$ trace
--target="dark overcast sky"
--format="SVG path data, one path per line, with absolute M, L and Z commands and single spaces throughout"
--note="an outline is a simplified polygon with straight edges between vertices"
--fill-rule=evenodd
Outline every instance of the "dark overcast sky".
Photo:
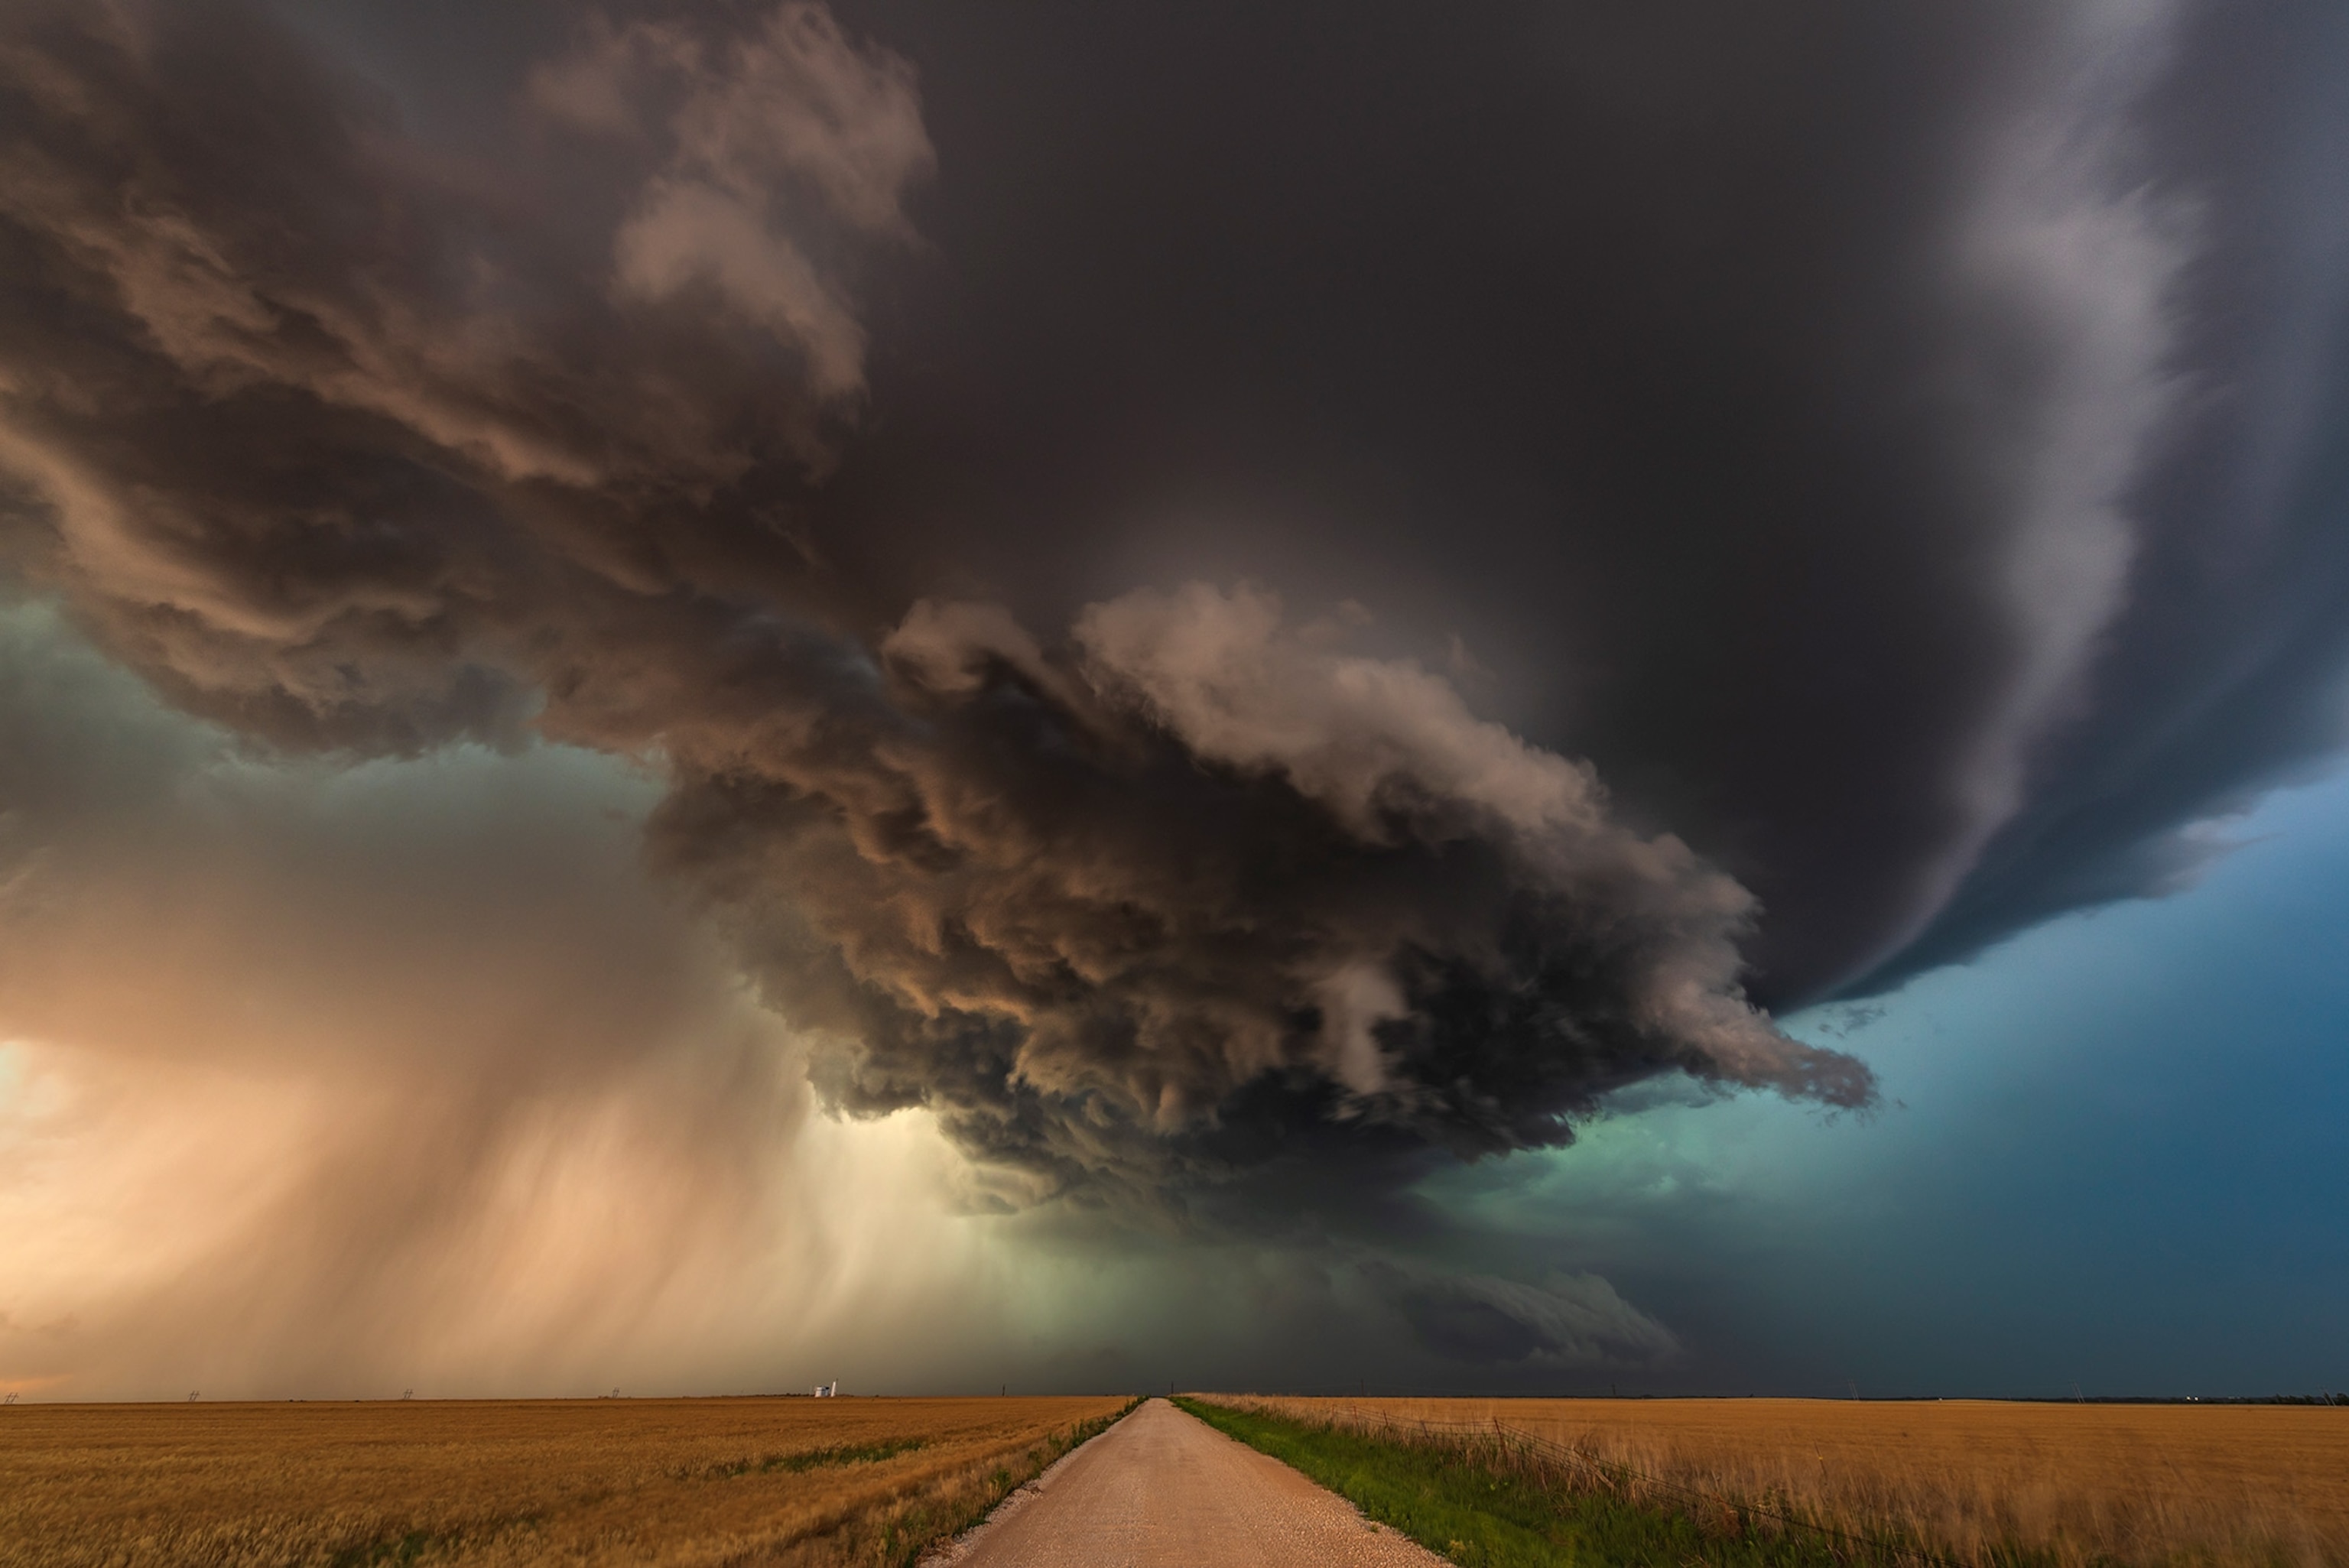
M 1181 5 L 226 4 L 16 6 L 0 94 L 0 555 L 21 607 L 5 788 L 24 862 L 102 905 L 137 878 L 72 856 L 139 820 L 192 864 L 273 866 L 306 832 L 345 844 L 360 891 L 411 840 L 451 858 L 418 905 L 529 903 L 533 862 L 467 864 L 460 810 L 407 783 L 367 807 L 214 842 L 173 779 L 298 792 L 436 766 L 489 769 L 644 824 L 599 935 L 658 923 L 657 957 L 622 979 L 658 1037 L 714 1016 L 697 985 L 751 985 L 783 1150 L 812 1107 L 863 1116 L 922 1107 L 1021 1225 L 1246 1249 L 1303 1236 L 1430 1353 L 1581 1366 L 1679 1355 L 1674 1331 L 1571 1256 L 1531 1282 L 1426 1191 L 1467 1157 L 1532 1170 L 1606 1108 L 1740 1091 L 1880 1115 L 1886 1070 L 1861 1040 L 1776 1023 L 1806 1006 L 1877 998 L 2073 913 L 2189 887 L 2224 851 L 2210 824 L 2333 764 L 2349 664 L 2349 15 L 2326 4 Z M 448 1167 L 379 1219 L 423 1236 L 502 1161 L 518 1083 L 609 1085 L 636 1056 L 615 1040 L 572 1058 L 526 1028 L 476 1053 Z M 148 1039 L 152 1026 L 1 975 L 26 1037 Z M 90 976 L 138 959 L 88 947 L 45 903 L 22 918 Z M 386 913 L 378 965 L 403 973 L 424 930 Z M 264 925 L 316 892 L 254 872 Z M 369 1023 L 354 1060 L 407 1060 L 397 1029 Z
M 928 520 L 919 551 L 1049 614 L 1142 579 L 1247 573 L 1300 594 L 1355 595 L 1432 644 L 1454 632 L 1501 677 L 1491 698 L 1539 739 L 1592 758 L 1619 793 L 1744 874 L 1772 912 L 1755 950 L 1764 992 L 1789 1000 L 1865 977 L 1946 909 L 1923 950 L 1946 957 L 2069 901 L 2112 893 L 2166 872 L 2161 830 L 2335 739 L 2330 709 L 2299 706 L 2341 626 L 2342 19 L 2321 7 L 2114 8 L 2099 25 L 2054 7 L 1494 7 L 1438 18 L 1421 8 L 1080 7 L 1030 13 L 1023 29 L 936 8 L 875 8 L 868 25 L 919 61 L 942 171 L 921 212 L 940 255 L 909 293 L 903 360 L 878 339 L 874 431 L 843 477 L 879 516 Z M 2046 616 L 2095 621 L 2062 645 L 2070 691 L 2008 713 L 2033 633 L 2011 579 L 2034 530 L 2078 541 L 2104 506 L 2120 518 L 2119 585 L 2060 593 Z M 2003 743 L 2030 778 L 2002 811 L 1978 812 L 1966 771 Z M 1981 850 L 1987 814 L 2005 834 L 1963 896 L 1939 905 Z
M 1630 808 L 1736 870 L 1772 911 L 1753 948 L 1761 994 L 1789 1001 L 1967 951 L 2054 909 L 2147 886 L 2177 870 L 2167 830 L 2332 747 L 2331 705 L 2305 700 L 2339 659 L 2342 182 L 2344 21 L 2326 6 L 1619 7 L 1033 6 L 1014 15 L 882 4 L 843 8 L 843 24 L 913 61 L 938 170 L 909 198 L 925 245 L 868 280 L 871 403 L 810 511 L 892 621 L 911 593 L 987 594 L 1045 625 L 1142 583 L 1252 576 L 1302 602 L 1358 598 L 1402 647 L 1464 646 L 1493 676 L 1475 695 L 1537 740 L 1589 758 Z M 464 11 L 350 18 L 362 49 L 453 135 L 498 135 L 482 112 L 571 21 L 545 6 L 486 55 Z M 2112 559 L 2046 571 L 2041 604 L 2013 581 L 2035 549 Z

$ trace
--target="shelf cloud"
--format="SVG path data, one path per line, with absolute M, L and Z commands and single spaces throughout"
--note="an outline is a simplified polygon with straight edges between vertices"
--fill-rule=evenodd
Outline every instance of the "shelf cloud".
M 1232 1233 L 1380 1215 L 1437 1166 L 1572 1140 L 1578 1124 L 1658 1079 L 1866 1112 L 1878 1098 L 1867 1063 L 1788 1037 L 1775 1016 L 1963 960 L 2058 913 L 2183 886 L 2214 851 L 2209 823 L 2337 754 L 2349 619 L 2342 430 L 2349 113 L 2334 90 L 2349 32 L 2328 7 L 2109 1 L 1886 12 L 1840 6 L 1234 6 L 1018 15 L 872 3 L 608 5 L 33 0 L 0 18 L 0 558 L 10 589 L 183 716 L 182 729 L 78 730 L 28 687 L 0 717 L 57 742 L 0 764 L 0 824 L 65 834 L 92 779 L 175 774 L 179 746 L 296 777 L 576 748 L 649 779 L 636 851 L 665 909 L 642 974 L 655 994 L 722 948 L 820 1107 L 855 1117 L 924 1107 L 1013 1208 L 1050 1198 Z M 1674 1336 L 1593 1277 L 1437 1276 L 1398 1256 L 1366 1274 L 1428 1345 L 1479 1364 L 1668 1355 Z M 467 1082 L 615 1084 L 631 1050 L 567 1011 L 546 1029 L 472 1037 Z M 129 872 L 25 842 L 3 892 L 49 944 L 80 930 L 41 863 Z M 734 1011 L 647 1003 L 647 1040 Z M 753 1051 L 784 1143 L 809 1112 Z M 121 810 L 195 832 L 168 789 Z
M 524 731 L 655 761 L 671 783 L 651 828 L 654 854 L 740 924 L 777 1010 L 824 1041 L 816 1077 L 836 1105 L 863 1112 L 927 1104 L 971 1150 L 1066 1185 L 1135 1191 L 1249 1165 L 1224 1114 L 1247 1093 L 1255 1118 L 1356 1124 L 1365 1149 L 1478 1153 L 1562 1141 L 1607 1091 L 1667 1071 L 1857 1108 L 1873 1091 L 1859 1063 L 1786 1039 L 1743 996 L 1740 945 L 1757 913 L 1751 894 L 1675 838 L 1619 822 L 1594 770 L 1475 716 L 1451 683 L 1411 660 L 1347 652 L 1344 618 L 1291 625 L 1268 591 L 1192 583 L 1091 603 L 1047 645 L 996 603 L 917 598 L 879 635 L 859 630 L 892 584 L 859 581 L 792 531 L 866 398 L 864 331 L 849 304 L 860 256 L 913 242 L 902 200 L 933 162 L 905 60 L 848 38 L 822 10 L 786 5 L 728 36 L 678 23 L 591 24 L 529 75 L 514 110 L 543 167 L 467 167 L 404 139 L 387 110 L 260 14 L 133 8 L 50 13 L 23 29 L 8 216 L 29 258 L 5 440 L 23 485 L 17 547 L 109 650 L 194 711 L 285 747 L 398 754 L 464 739 L 512 746 Z M 615 160 L 647 170 L 606 192 L 609 232 L 552 253 L 524 185 Z

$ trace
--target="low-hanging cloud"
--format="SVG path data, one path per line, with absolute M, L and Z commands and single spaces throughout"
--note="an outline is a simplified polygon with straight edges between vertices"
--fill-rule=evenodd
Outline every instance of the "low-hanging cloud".
M 1358 1121 L 1372 1140 L 1442 1146 L 1467 1155 L 1563 1141 L 1606 1091 L 1667 1071 L 1856 1107 L 1873 1092 L 1864 1067 L 1785 1037 L 1740 997 L 1737 943 L 1754 915 L 1749 895 L 1673 839 L 1642 837 L 1614 820 L 1592 773 L 1473 717 L 1447 683 L 1412 665 L 1338 652 L 1330 626 L 1288 627 L 1268 594 L 1194 585 L 1174 594 L 1140 593 L 1090 608 L 1063 654 L 1050 657 L 999 606 L 925 603 L 812 708 L 792 711 L 842 651 L 825 646 L 775 665 L 754 722 L 667 735 L 678 789 L 654 818 L 656 854 L 752 919 L 778 1007 L 836 1040 L 823 1079 L 844 1104 L 872 1109 L 930 1103 L 971 1147 L 1069 1178 L 1157 1179 L 1169 1148 L 1213 1171 L 1228 1161 L 1206 1152 L 1222 1109 L 1248 1090 L 1284 1101 L 1297 1119 Z
M 110 651 L 191 709 L 283 745 L 393 752 L 540 734 L 657 765 L 669 783 L 650 830 L 654 856 L 733 924 L 776 1010 L 819 1042 L 815 1082 L 852 1110 L 929 1106 L 968 1149 L 1060 1187 L 1133 1193 L 1240 1172 L 1274 1156 L 1258 1134 L 1286 1122 L 1349 1128 L 1379 1158 L 1559 1143 L 1608 1091 L 1665 1072 L 1857 1107 L 1873 1090 L 1857 1062 L 1788 1040 L 1742 997 L 1739 945 L 1756 915 L 1752 896 L 1673 837 L 1624 826 L 1591 770 L 1475 717 L 1447 682 L 1406 660 L 1347 653 L 1337 624 L 1289 627 L 1268 593 L 1200 585 L 1095 603 L 1062 637 L 1034 638 L 999 605 L 926 599 L 871 631 L 888 585 L 858 580 L 803 531 L 806 494 L 856 420 L 865 340 L 850 312 L 859 269 L 910 239 L 902 196 L 930 167 L 909 67 L 795 4 L 719 27 L 595 22 L 527 77 L 513 103 L 536 162 L 512 168 L 409 141 L 391 112 L 257 11 L 125 5 L 27 10 L 13 22 L 6 223 L 30 269 L 8 293 L 0 455 L 24 489 L 9 513 L 12 550 Z M 532 192 L 608 160 L 604 206 L 545 228 Z
M 317 776 L 564 743 L 646 770 L 646 861 L 725 934 L 762 1002 L 707 1003 L 708 952 L 561 936 L 703 999 L 462 1036 L 478 1073 L 570 1105 L 581 1128 L 631 1099 L 692 1124 L 716 1080 L 667 1093 L 626 1040 L 747 1029 L 727 1150 L 806 1136 L 808 1109 L 927 1109 L 1012 1204 L 1053 1192 L 1269 1224 L 1374 1212 L 1433 1162 L 1561 1142 L 1609 1096 L 1662 1078 L 1864 1107 L 1868 1068 L 1784 1036 L 1766 1008 L 1898 978 L 2061 909 L 2173 884 L 2183 828 L 2337 744 L 2344 570 L 2338 527 L 2339 332 L 2338 121 L 2323 27 L 2191 3 L 1914 11 L 1852 50 L 1831 6 L 1811 25 L 1718 6 L 1701 27 L 1606 7 L 1495 7 L 1433 29 L 1399 9 L 1026 18 L 781 5 L 512 6 L 461 27 L 335 31 L 365 6 L 116 0 L 16 5 L 0 23 L 0 543 L 7 573 L 181 710 Z M 1667 1352 L 1596 1284 L 1423 1278 L 1401 1262 L 1381 1287 L 1427 1343 L 1491 1365 Z M 9 863 L 57 950 L 101 944 L 109 861 L 50 845 Z M 158 729 L 68 788 L 34 768 L 6 776 L 19 803 L 184 773 Z M 156 1020 L 36 1006 L 65 964 L 11 974 L 20 1026 L 150 1037 Z M 487 1088 L 470 1102 L 477 1172 L 539 1150 Z M 2290 92 L 2204 60 L 2294 60 Z M 356 1037 L 356 1056 L 397 1057 L 422 1026 Z M 1299 49 L 1285 29 L 1344 27 L 1359 50 Z M 364 973 L 358 944 L 313 956 L 322 976 Z
M 1609 1282 L 1592 1274 L 1553 1274 L 1537 1284 L 1474 1273 L 1446 1274 L 1382 1260 L 1371 1260 L 1360 1271 L 1402 1317 L 1421 1345 L 1451 1361 L 1473 1367 L 1538 1368 L 1650 1365 L 1670 1360 L 1682 1347 L 1671 1331 L 1625 1301 Z

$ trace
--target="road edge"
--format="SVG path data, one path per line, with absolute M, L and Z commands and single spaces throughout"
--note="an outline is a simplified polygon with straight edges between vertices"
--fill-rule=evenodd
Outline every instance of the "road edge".
M 1049 1487 L 1065 1465 L 1150 1402 L 1151 1398 L 1137 1398 L 1101 1429 L 1061 1455 L 1034 1477 L 1014 1489 L 978 1521 L 950 1537 L 929 1545 L 915 1559 L 914 1568 L 950 1568 L 974 1550 L 979 1539 L 999 1524 L 1020 1512 Z

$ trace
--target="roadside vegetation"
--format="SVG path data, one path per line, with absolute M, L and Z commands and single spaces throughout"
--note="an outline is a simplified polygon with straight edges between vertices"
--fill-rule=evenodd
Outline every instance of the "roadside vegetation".
M 1748 1568 L 1903 1561 L 1893 1553 L 1841 1551 L 1805 1532 L 1768 1531 L 1727 1511 L 1709 1520 L 1584 1482 L 1524 1460 L 1496 1442 L 1386 1435 L 1186 1398 L 1176 1403 L 1220 1430 L 1289 1465 L 1351 1501 L 1366 1514 L 1467 1568 L 1542 1568 L 1569 1564 L 1617 1564 L 1673 1568 L 1700 1564 Z
M 1192 1414 L 1292 1466 L 1455 1563 L 1497 1567 L 1576 1563 L 1766 1565 L 1904 1564 L 1910 1568 L 2085 1568 L 2089 1565 L 2292 1565 L 2349 1563 L 2349 1410 L 1764 1400 L 1324 1400 L 1209 1395 L 1179 1401 Z
M 0 1415 L 0 1565 L 361 1568 L 420 1565 L 773 1563 L 802 1568 L 900 1566 L 981 1518 L 1011 1491 L 1133 1407 L 1126 1398 L 910 1399 L 853 1398 L 63 1406 L 15 1405 Z

